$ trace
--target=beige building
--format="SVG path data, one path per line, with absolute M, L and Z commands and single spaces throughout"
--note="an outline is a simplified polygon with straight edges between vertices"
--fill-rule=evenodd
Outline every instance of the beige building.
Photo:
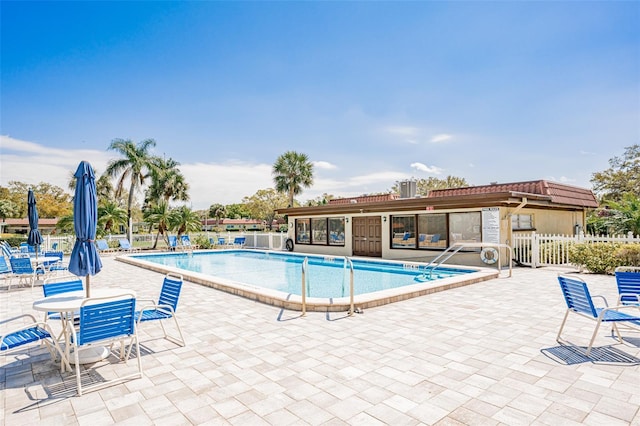
M 478 243 L 499 247 L 505 264 L 509 259 L 506 246 L 510 246 L 514 233 L 535 231 L 539 233 L 573 234 L 584 230 L 587 211 L 599 206 L 591 190 L 543 180 L 525 182 L 498 184 L 432 191 L 426 196 L 413 196 L 411 189 L 401 196 L 392 194 L 331 200 L 327 205 L 281 209 L 277 213 L 288 215 L 289 235 L 286 248 L 294 251 L 335 256 L 351 256 L 380 257 L 385 259 L 430 261 L 455 244 L 464 246 L 450 263 L 473 265 L 494 264 L 496 249 L 478 247 Z

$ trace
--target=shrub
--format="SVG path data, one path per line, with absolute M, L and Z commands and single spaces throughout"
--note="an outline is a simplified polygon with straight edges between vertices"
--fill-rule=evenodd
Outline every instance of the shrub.
M 212 245 L 209 239 L 204 235 L 197 235 L 194 239 L 194 243 L 203 249 L 210 249 Z
M 621 243 L 582 243 L 569 246 L 570 262 L 575 265 L 588 270 L 593 273 L 600 274 L 609 273 L 613 273 L 616 267 L 620 265 L 620 260 L 614 253 L 621 247 Z
M 614 255 L 618 261 L 619 265 L 617 266 L 640 266 L 640 244 L 626 244 L 621 246 L 615 250 Z

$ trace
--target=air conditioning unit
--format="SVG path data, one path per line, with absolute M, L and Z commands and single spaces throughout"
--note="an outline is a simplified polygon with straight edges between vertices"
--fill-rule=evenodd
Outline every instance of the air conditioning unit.
M 416 198 L 417 188 L 417 183 L 414 179 L 400 182 L 400 199 L 412 198 Z

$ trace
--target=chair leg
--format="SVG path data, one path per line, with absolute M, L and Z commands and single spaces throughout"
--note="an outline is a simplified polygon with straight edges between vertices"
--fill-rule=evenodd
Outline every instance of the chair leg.
M 562 341 L 561 340 L 561 333 L 564 327 L 570 311 L 571 310 L 567 309 L 564 316 L 562 323 L 557 335 L 556 340 L 558 342 Z
M 586 352 L 586 356 L 589 356 L 590 353 L 598 331 L 601 324 L 601 321 L 597 321 L 597 324 L 594 331 L 588 347 Z

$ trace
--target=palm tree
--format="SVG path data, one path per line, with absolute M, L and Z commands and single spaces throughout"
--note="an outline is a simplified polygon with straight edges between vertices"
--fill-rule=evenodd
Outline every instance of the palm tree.
M 178 167 L 181 164 L 170 158 L 168 159 L 157 157 L 153 159 L 155 167 L 151 171 L 152 180 L 146 195 L 147 203 L 152 203 L 159 200 L 172 201 L 189 201 L 189 193 L 188 195 L 189 186 Z
M 171 228 L 177 232 L 178 239 L 182 235 L 191 231 L 200 231 L 202 225 L 200 216 L 195 212 L 185 206 L 172 209 L 169 220 Z
M 288 194 L 289 202 L 289 207 L 293 207 L 294 200 L 294 196 L 302 192 L 302 187 L 310 187 L 313 183 L 313 164 L 309 162 L 308 155 L 292 151 L 288 151 L 277 158 L 272 170 L 272 175 L 274 176 L 275 188 L 278 192 Z
M 629 193 L 625 193 L 620 201 L 611 201 L 607 202 L 610 214 L 607 221 L 612 228 L 614 232 L 623 233 L 631 232 L 636 235 L 640 235 L 640 199 L 635 194 Z
M 116 203 L 108 200 L 102 202 L 98 207 L 98 229 L 106 233 L 110 233 L 114 227 L 127 224 L 127 212 Z
M 162 235 L 164 240 L 168 245 L 168 236 L 167 232 L 170 226 L 171 218 L 172 213 L 167 202 L 164 200 L 160 200 L 157 204 L 152 206 L 144 212 L 144 220 L 151 225 L 157 225 L 158 231 L 154 242 L 153 249 L 156 249 L 160 235 Z
M 211 205 L 209 209 L 209 214 L 211 217 L 215 217 L 217 221 L 216 224 L 217 226 L 219 223 L 221 218 L 225 217 L 227 213 L 226 212 L 226 207 L 221 204 L 218 203 Z
M 153 139 L 147 139 L 136 145 L 130 140 L 116 139 L 110 143 L 109 149 L 119 152 L 124 158 L 111 160 L 108 164 L 105 173 L 112 177 L 118 177 L 116 188 L 116 196 L 120 196 L 124 190 L 125 182 L 129 179 L 129 190 L 127 206 L 128 230 L 128 237 L 131 242 L 132 238 L 132 208 L 135 191 L 141 187 L 151 171 L 155 169 L 154 157 L 149 152 L 151 148 L 155 147 L 156 143 Z

